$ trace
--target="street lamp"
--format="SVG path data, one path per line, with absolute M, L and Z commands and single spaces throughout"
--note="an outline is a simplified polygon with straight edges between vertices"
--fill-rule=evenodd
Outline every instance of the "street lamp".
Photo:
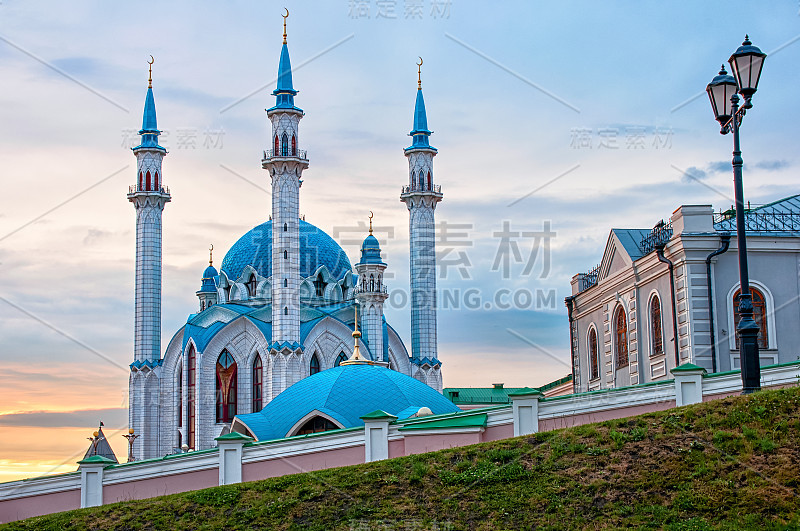
M 135 429 L 131 428 L 128 430 L 128 434 L 122 436 L 128 440 L 129 449 L 128 458 L 128 462 L 131 462 L 135 460 L 133 454 L 133 443 L 139 436 L 138 434 L 134 434 L 134 430 Z
M 742 179 L 743 160 L 741 156 L 739 133 L 739 128 L 747 109 L 752 108 L 751 98 L 756 91 L 766 54 L 752 44 L 747 35 L 742 45 L 731 56 L 728 61 L 734 76 L 728 75 L 723 66 L 719 74 L 708 84 L 706 89 L 716 118 L 721 127 L 721 134 L 733 133 L 734 146 L 732 163 L 735 189 L 737 239 L 741 293 L 738 308 L 740 319 L 737 325 L 737 333 L 739 337 L 740 362 L 744 395 L 760 390 L 760 364 L 758 346 L 759 325 L 753 320 L 753 309 L 750 289 L 746 245 L 746 233 Z M 740 109 L 738 92 L 746 100 Z

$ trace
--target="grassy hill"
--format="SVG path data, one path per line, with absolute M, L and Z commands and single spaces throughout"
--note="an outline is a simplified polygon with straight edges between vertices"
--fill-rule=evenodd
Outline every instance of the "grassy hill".
M 794 387 L 619 420 L 565 429 L 553 432 L 379 462 L 74 511 L 11 523 L 0 529 L 254 529 L 525 529 L 529 528 L 558 529 L 632 527 L 650 529 L 800 529 L 800 389 Z

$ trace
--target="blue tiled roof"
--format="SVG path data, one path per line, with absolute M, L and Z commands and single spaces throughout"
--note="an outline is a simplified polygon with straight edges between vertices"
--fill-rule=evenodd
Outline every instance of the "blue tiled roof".
M 796 225 L 794 221 L 800 212 L 800 195 L 794 195 L 753 209 L 745 212 L 746 228 L 748 233 L 768 232 L 773 235 L 777 232 L 798 233 L 794 229 Z M 736 229 L 736 216 L 715 223 L 714 226 L 717 231 L 726 231 L 735 233 Z
M 359 418 L 378 409 L 397 417 L 402 412 L 415 411 L 422 407 L 429 407 L 434 414 L 454 413 L 461 410 L 442 395 L 430 387 L 408 376 L 383 367 L 368 365 L 347 365 L 326 370 L 301 380 L 287 389 L 270 402 L 260 413 L 241 415 L 237 417 L 254 432 L 257 439 L 262 441 L 283 438 L 289 435 L 290 429 L 305 416 L 316 410 L 330 416 L 345 428 L 363 426 L 363 421 Z
M 311 277 L 320 266 L 324 265 L 336 279 L 341 279 L 345 273 L 351 270 L 351 265 L 345 252 L 328 234 L 310 223 L 300 220 L 299 228 L 300 244 L 300 273 L 303 278 Z M 241 276 L 245 266 L 250 265 L 256 269 L 260 275 L 269 278 L 271 274 L 272 252 L 272 220 L 251 229 L 235 243 L 224 257 L 221 268 L 231 280 Z

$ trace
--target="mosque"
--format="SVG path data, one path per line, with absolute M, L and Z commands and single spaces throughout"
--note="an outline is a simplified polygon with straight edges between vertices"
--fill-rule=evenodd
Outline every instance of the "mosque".
M 359 418 L 378 409 L 402 419 L 421 414 L 449 413 L 460 410 L 442 395 L 441 363 L 437 357 L 435 279 L 434 212 L 443 195 L 433 176 L 433 159 L 438 150 L 430 145 L 421 81 L 418 77 L 411 145 L 404 150 L 409 163 L 409 177 L 400 197 L 410 212 L 411 354 L 384 316 L 383 306 L 388 296 L 379 242 L 370 229 L 354 267 L 341 247 L 321 229 L 299 217 L 299 204 L 303 173 L 309 166 L 309 156 L 302 147 L 299 124 L 305 112 L 296 106 L 286 31 L 287 12 L 283 22 L 283 35 L 274 105 L 266 111 L 271 124 L 271 138 L 260 162 L 272 184 L 272 204 L 268 221 L 255 212 L 258 224 L 231 247 L 216 270 L 211 256 L 197 293 L 198 308 L 172 338 L 161 356 L 162 212 L 171 197 L 161 165 L 168 152 L 160 145 L 151 75 L 146 95 L 140 145 L 132 148 L 137 160 L 138 183 L 130 187 L 127 197 L 136 209 L 136 256 L 134 357 L 129 378 L 129 426 L 140 436 L 132 452 L 136 460 L 159 457 L 178 451 L 213 448 L 216 437 L 233 429 L 261 441 L 364 424 Z

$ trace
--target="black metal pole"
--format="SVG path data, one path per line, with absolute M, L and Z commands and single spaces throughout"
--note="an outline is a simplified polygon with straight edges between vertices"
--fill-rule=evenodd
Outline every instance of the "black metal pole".
M 760 364 L 758 346 L 758 338 L 759 328 L 753 317 L 753 309 L 749 281 L 746 241 L 746 231 L 743 195 L 742 174 L 743 160 L 741 156 L 739 133 L 739 97 L 735 94 L 731 97 L 732 107 L 732 128 L 734 140 L 734 146 L 732 163 L 734 179 L 736 211 L 737 242 L 741 293 L 738 308 L 740 319 L 736 329 L 739 337 L 740 361 L 743 389 L 741 394 L 749 394 L 760 389 Z

